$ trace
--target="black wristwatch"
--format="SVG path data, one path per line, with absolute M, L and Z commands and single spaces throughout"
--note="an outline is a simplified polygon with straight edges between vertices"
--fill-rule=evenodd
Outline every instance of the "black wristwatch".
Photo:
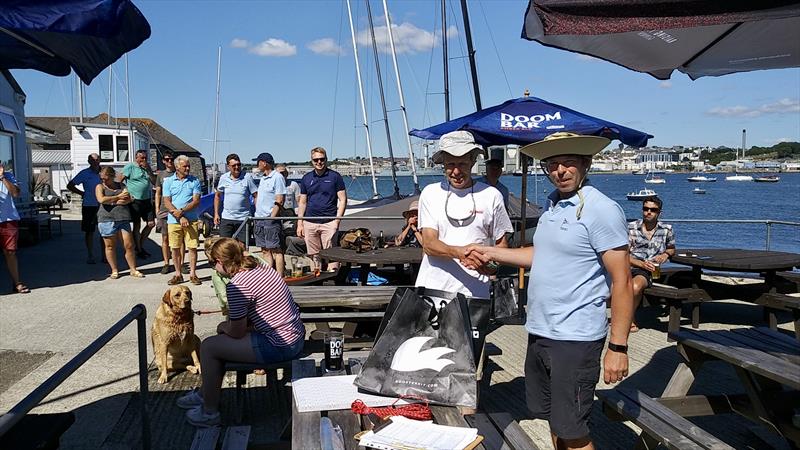
M 609 342 L 608 345 L 608 349 L 615 352 L 628 354 L 627 353 L 628 349 L 628 345 L 622 345 L 616 344 Z

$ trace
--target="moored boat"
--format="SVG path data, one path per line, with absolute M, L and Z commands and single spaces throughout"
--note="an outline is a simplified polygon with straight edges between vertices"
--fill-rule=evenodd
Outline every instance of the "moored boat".
M 654 190 L 648 189 L 641 189 L 637 192 L 631 192 L 626 195 L 626 199 L 634 201 L 640 201 L 650 197 L 658 197 L 658 194 Z
M 694 188 L 692 192 L 695 194 L 706 194 L 706 190 L 704 189 L 698 188 Z
M 754 180 L 752 176 L 746 175 L 740 175 L 737 173 L 734 175 L 726 176 L 725 180 L 728 181 L 752 181 Z
M 710 177 L 703 175 L 695 175 L 697 176 L 692 176 L 687 178 L 687 181 L 692 182 L 716 182 L 718 178 L 714 177 Z
M 781 181 L 779 176 L 772 175 L 768 175 L 768 176 L 757 177 L 753 179 L 753 181 L 758 182 L 769 182 L 773 183 Z

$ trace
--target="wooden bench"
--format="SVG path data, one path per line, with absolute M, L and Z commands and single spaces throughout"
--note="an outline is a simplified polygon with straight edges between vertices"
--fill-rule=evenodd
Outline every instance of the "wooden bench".
M 699 307 L 701 302 L 710 300 L 710 298 L 704 290 L 697 288 L 680 288 L 664 284 L 656 283 L 652 285 L 644 290 L 644 295 L 651 304 L 653 300 L 666 302 L 669 309 L 669 313 L 668 332 L 675 332 L 679 330 L 683 304 L 691 304 L 691 312 L 692 328 L 699 328 Z
M 795 337 L 800 341 L 800 297 L 795 294 L 767 293 L 756 299 L 755 303 L 763 306 L 769 327 L 774 330 L 777 330 L 777 320 L 776 313 L 779 311 L 791 311 L 794 324 Z
M 603 402 L 603 411 L 612 419 L 630 421 L 643 430 L 637 443 L 637 448 L 653 448 L 660 444 L 669 449 L 685 449 L 689 450 L 710 449 L 720 450 L 733 448 L 663 405 L 639 391 L 620 389 L 595 391 L 597 395 Z
M 478 429 L 478 434 L 484 437 L 482 444 L 487 449 L 528 450 L 540 450 L 533 441 L 513 418 L 509 413 L 477 413 L 476 414 L 464 416 L 464 418 L 471 427 Z

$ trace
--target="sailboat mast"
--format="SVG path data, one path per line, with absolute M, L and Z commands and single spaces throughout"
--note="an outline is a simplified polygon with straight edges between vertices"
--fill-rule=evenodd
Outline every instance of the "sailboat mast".
M 449 68 L 447 38 L 446 0 L 441 0 L 442 26 L 442 46 L 443 50 L 442 54 L 443 58 L 443 81 L 444 95 L 445 117 L 445 121 L 450 121 L 450 109 L 449 86 Z
M 113 64 L 109 66 L 109 90 L 107 116 L 107 125 L 111 125 L 111 112 L 112 106 L 113 84 Z
M 369 0 L 365 0 L 366 5 L 370 32 L 372 43 L 377 76 L 377 80 L 381 103 L 386 136 L 390 160 L 390 165 L 394 191 L 393 196 L 398 199 L 400 198 L 399 187 L 398 187 L 395 162 L 393 154 L 393 147 L 391 138 L 386 105 L 385 100 L 377 45 L 374 32 L 373 20 L 371 13 L 371 8 Z
M 397 61 L 392 28 L 388 10 L 387 1 L 383 0 L 383 5 L 386 23 L 394 69 L 399 99 L 403 120 L 405 135 L 409 153 L 409 158 L 413 178 L 414 188 L 414 194 L 420 193 L 419 183 L 417 178 L 416 163 L 410 138 L 407 114 L 404 102 L 404 98 L 398 65 Z
M 461 0 L 461 6 L 468 52 L 474 93 L 476 106 L 476 111 L 480 111 L 482 109 L 480 92 L 478 80 L 475 56 L 475 52 L 472 39 L 467 2 L 466 0 Z
M 374 167 L 369 129 L 369 125 L 365 104 L 360 68 L 358 60 L 358 54 L 355 31 L 353 23 L 350 0 L 346 1 L 348 11 L 349 23 L 350 25 L 355 65 L 359 89 L 361 107 L 364 127 L 372 181 L 373 193 L 374 198 L 378 198 L 378 193 Z
M 216 101 L 215 105 L 214 128 L 212 151 L 212 180 L 209 186 L 209 194 L 213 191 L 217 173 L 217 157 L 216 157 L 218 137 L 218 122 L 220 98 L 221 72 L 221 46 L 218 46 L 217 82 L 216 83 Z
M 134 143 L 132 130 L 131 115 L 130 88 L 129 77 L 128 59 L 128 55 L 126 52 L 125 57 L 125 69 L 126 83 L 127 105 L 128 120 L 127 121 L 129 135 L 128 136 L 128 145 L 129 157 L 130 155 L 130 150 L 134 148 Z

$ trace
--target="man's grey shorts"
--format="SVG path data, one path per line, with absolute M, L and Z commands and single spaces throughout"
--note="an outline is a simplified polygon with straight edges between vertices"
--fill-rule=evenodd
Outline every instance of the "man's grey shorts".
M 281 221 L 269 220 L 257 220 L 255 222 L 253 231 L 255 239 L 256 246 L 268 249 L 281 250 L 282 228 Z

